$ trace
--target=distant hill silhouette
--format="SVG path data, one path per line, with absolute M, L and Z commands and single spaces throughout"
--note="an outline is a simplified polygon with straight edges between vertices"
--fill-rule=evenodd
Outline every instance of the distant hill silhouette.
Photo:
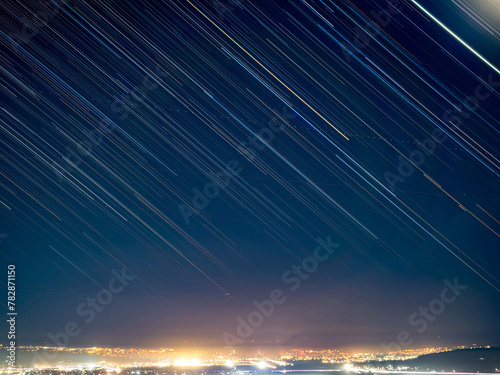
M 391 366 L 395 368 L 407 366 L 414 370 L 416 369 L 424 371 L 428 369 L 432 371 L 446 371 L 467 372 L 473 372 L 500 373 L 500 347 L 494 348 L 486 348 L 462 349 L 439 353 L 425 355 L 412 359 L 400 361 L 369 362 L 376 366 Z

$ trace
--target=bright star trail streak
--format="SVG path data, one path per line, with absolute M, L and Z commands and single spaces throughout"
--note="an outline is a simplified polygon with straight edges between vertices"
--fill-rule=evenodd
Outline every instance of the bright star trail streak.
M 422 6 L 414 0 L 409 0 L 413 3 L 427 15 L 435 21 L 439 25 L 458 41 L 470 51 L 479 58 L 497 73 L 500 75 L 500 70 L 497 68 L 480 54 L 474 49 L 470 46 L 462 39 L 447 27 L 429 12 Z

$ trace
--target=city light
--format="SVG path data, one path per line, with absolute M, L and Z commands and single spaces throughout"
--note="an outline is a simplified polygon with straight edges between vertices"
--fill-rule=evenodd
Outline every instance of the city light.
M 352 368 L 354 367 L 353 364 L 347 363 L 344 365 L 344 369 L 349 371 L 354 369 Z
M 196 359 L 190 359 L 183 358 L 175 360 L 173 365 L 177 367 L 194 367 L 201 366 L 202 364 L 200 360 Z
M 260 369 L 265 369 L 267 366 L 268 365 L 264 362 L 262 361 L 258 363 L 257 366 Z

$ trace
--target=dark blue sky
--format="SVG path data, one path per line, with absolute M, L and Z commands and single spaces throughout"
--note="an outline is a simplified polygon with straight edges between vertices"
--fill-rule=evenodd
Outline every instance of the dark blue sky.
M 18 345 L 51 343 L 53 334 L 70 346 L 160 346 L 171 345 L 226 346 L 229 333 L 238 345 L 258 345 L 380 348 L 407 331 L 404 347 L 499 343 L 499 165 L 499 37 L 498 20 L 500 9 L 484 0 L 465 6 L 461 2 L 365 1 L 357 5 L 346 1 L 210 2 L 183 1 L 87 2 L 71 0 L 62 3 L 2 3 L 0 97 L 2 268 L 14 263 L 17 274 Z M 435 21 L 439 20 L 479 54 L 475 55 Z M 255 318 L 249 334 L 242 336 L 239 324 Z M 67 322 L 74 322 L 74 337 L 63 340 Z M 260 313 L 257 307 L 274 296 L 277 302 Z M 329 237 L 336 246 L 316 248 Z

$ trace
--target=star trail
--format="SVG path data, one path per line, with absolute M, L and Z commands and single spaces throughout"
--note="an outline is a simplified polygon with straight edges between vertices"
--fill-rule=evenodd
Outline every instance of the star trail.
M 424 332 L 412 334 L 416 344 L 499 343 L 500 241 L 499 201 L 500 92 L 500 4 L 493 0 L 450 1 L 378 0 L 313 0 L 263 1 L 243 0 L 93 1 L 69 0 L 18 1 L 1 1 L 0 42 L 1 241 L 2 267 L 15 264 L 19 343 L 45 344 L 70 321 L 76 321 L 80 331 L 66 345 L 196 345 L 227 346 L 227 332 L 234 332 L 239 318 L 255 310 L 252 302 L 275 298 L 272 315 L 252 330 L 252 336 L 235 339 L 239 346 L 271 341 L 287 345 L 376 347 L 412 325 L 407 316 L 440 294 L 444 283 L 468 286 Z M 295 272 L 301 288 L 281 298 L 273 290 L 288 290 L 286 272 Z M 100 306 L 84 302 L 95 296 Z M 322 245 L 328 259 L 319 256 Z

